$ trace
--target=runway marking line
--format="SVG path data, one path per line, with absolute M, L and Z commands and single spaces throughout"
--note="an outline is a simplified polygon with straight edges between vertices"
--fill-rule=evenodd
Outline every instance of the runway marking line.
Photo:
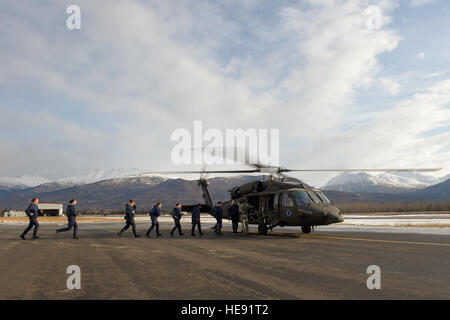
M 359 241 L 376 242 L 392 243 L 403 244 L 427 245 L 434 246 L 441 246 L 450 247 L 450 244 L 446 243 L 434 243 L 420 242 L 406 241 L 388 240 L 376 239 L 358 238 L 342 237 L 334 236 L 312 235 L 301 235 L 301 237 L 312 238 L 332 239 L 347 240 Z

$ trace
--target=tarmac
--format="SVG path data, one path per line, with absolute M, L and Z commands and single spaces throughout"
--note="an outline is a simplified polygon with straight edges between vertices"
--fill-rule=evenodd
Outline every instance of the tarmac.
M 233 234 L 229 224 L 224 224 L 224 236 L 216 236 L 209 221 L 203 224 L 204 236 L 190 237 L 189 218 L 183 222 L 184 236 L 170 237 L 169 232 L 171 225 L 169 221 L 161 223 L 162 237 L 144 237 L 149 222 L 138 222 L 137 228 L 142 237 L 134 238 L 130 229 L 120 239 L 117 234 L 124 222 L 90 223 L 79 224 L 79 240 L 72 239 L 71 232 L 56 234 L 57 225 L 41 224 L 39 239 L 31 239 L 30 233 L 25 242 L 18 237 L 25 225 L 0 224 L 0 299 L 120 299 L 231 300 L 264 299 L 450 299 L 450 232 L 415 233 L 411 231 L 394 232 L 360 228 L 321 227 L 311 234 L 301 234 L 298 228 L 276 228 L 268 235 L 258 235 L 255 226 L 250 227 L 251 234 Z M 81 289 L 69 290 L 66 283 L 69 276 L 66 272 L 69 265 L 78 265 L 81 271 Z M 368 277 L 367 268 L 372 265 L 378 266 L 381 271 L 381 289 L 368 289 L 367 284 Z

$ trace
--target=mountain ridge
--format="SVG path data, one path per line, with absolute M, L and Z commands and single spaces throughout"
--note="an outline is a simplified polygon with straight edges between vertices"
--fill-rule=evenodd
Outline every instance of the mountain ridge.
M 189 180 L 178 178 L 169 178 L 158 176 L 145 175 L 143 176 L 125 177 L 99 181 L 85 185 L 63 186 L 57 189 L 47 184 L 23 190 L 14 190 L 10 191 L 0 190 L 0 203 L 3 208 L 8 208 L 22 210 L 26 207 L 32 197 L 39 197 L 41 202 L 66 202 L 73 197 L 77 199 L 81 210 L 115 210 L 120 211 L 128 199 L 133 199 L 137 201 L 139 209 L 144 210 L 150 209 L 155 202 L 161 201 L 166 209 L 178 202 L 189 204 L 203 202 L 201 190 L 198 185 L 196 180 Z M 324 190 L 328 197 L 336 204 L 365 202 L 382 203 L 391 202 L 438 201 L 446 201 L 450 199 L 450 179 L 435 185 L 417 190 L 400 193 L 375 193 L 347 192 L 331 190 Z M 216 177 L 208 179 L 214 201 L 224 201 L 230 198 L 228 190 L 238 185 L 261 178 L 261 176 L 243 176 L 230 177 Z

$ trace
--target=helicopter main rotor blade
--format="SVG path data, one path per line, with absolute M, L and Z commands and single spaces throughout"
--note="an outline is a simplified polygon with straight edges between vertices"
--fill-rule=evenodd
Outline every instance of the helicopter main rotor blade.
M 199 170 L 189 171 L 166 171 L 150 172 L 146 172 L 142 174 L 204 174 L 225 173 L 256 173 L 260 172 L 260 170 L 254 169 L 251 169 L 247 170 L 207 170 L 203 171 Z
M 370 168 L 372 169 L 282 169 L 281 167 L 280 172 L 434 172 L 442 170 L 442 168 L 406 168 L 384 169 L 382 168 L 376 169 Z
M 257 168 L 253 169 L 233 170 L 203 170 L 181 171 L 168 171 L 148 172 L 142 173 L 145 174 L 188 174 L 215 174 L 238 173 L 260 173 L 277 174 L 291 172 L 435 172 L 443 169 L 441 168 L 388 168 L 390 169 L 381 168 L 373 169 L 375 168 L 357 169 L 289 169 L 274 167 L 270 167 Z

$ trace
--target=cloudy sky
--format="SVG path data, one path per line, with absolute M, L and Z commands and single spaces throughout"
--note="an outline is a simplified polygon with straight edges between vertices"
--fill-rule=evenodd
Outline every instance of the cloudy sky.
M 202 120 L 206 128 L 270 128 L 280 129 L 280 164 L 293 168 L 411 167 L 443 167 L 442 176 L 449 173 L 450 147 L 450 3 L 443 0 L 322 0 L 276 1 L 250 0 L 206 1 L 197 0 L 169 1 L 120 0 L 114 1 L 27 1 L 3 0 L 0 6 L 0 176 L 35 174 L 51 179 L 67 177 L 89 169 L 106 168 L 142 168 L 151 170 L 190 169 L 171 165 L 170 153 L 175 144 L 169 138 L 176 128 L 193 129 L 194 120 Z M 68 30 L 66 9 L 72 3 L 81 7 L 81 30 Z M 333 174 L 310 174 L 298 176 L 315 185 L 323 184 Z M 379 8 L 381 15 L 380 25 L 374 27 L 367 22 L 371 17 L 370 5 Z

